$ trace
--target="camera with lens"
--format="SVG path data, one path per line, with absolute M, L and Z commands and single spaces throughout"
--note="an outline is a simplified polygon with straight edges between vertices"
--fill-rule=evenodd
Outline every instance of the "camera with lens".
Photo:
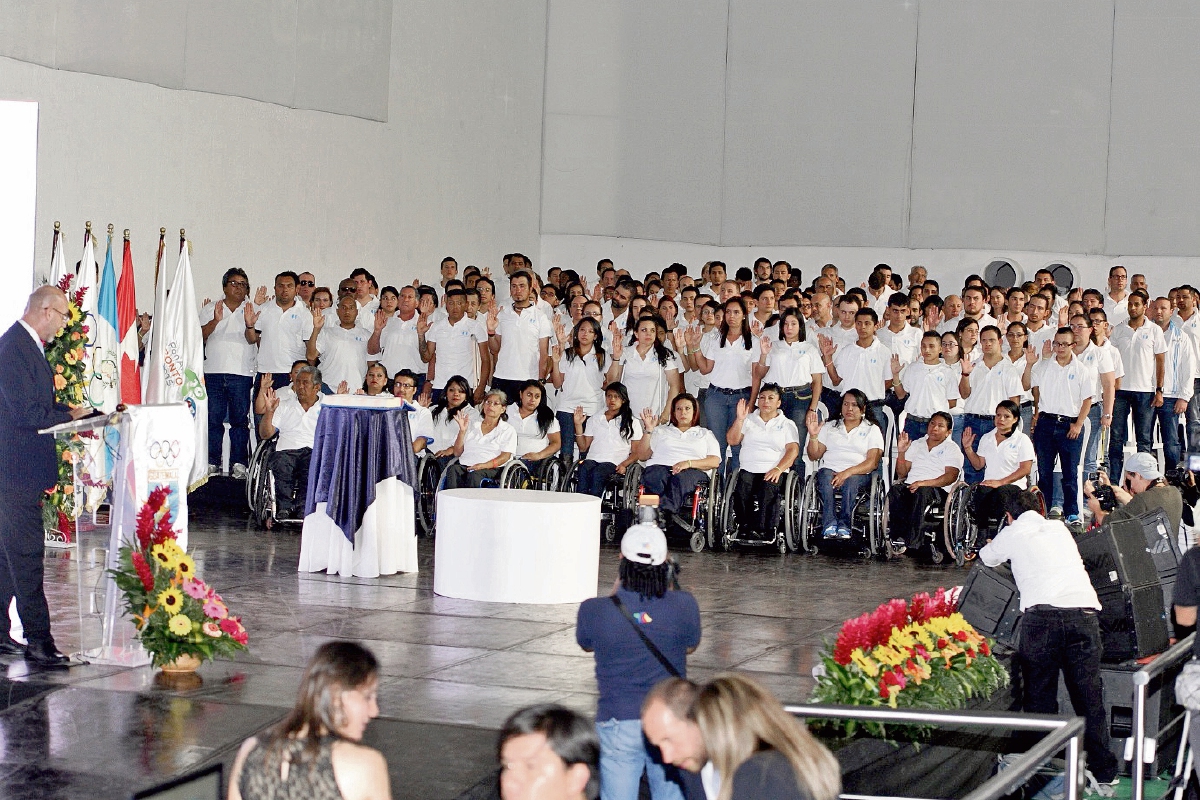
M 1092 486 L 1092 495 L 1097 501 L 1101 511 L 1108 513 L 1113 511 L 1117 508 L 1118 504 L 1113 487 L 1110 484 L 1098 483 Z

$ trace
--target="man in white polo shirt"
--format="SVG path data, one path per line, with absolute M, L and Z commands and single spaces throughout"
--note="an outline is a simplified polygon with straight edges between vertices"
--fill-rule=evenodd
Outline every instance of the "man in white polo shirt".
M 513 274 L 509 280 L 511 302 L 488 314 L 487 325 L 490 352 L 494 358 L 495 367 L 491 384 L 492 388 L 504 391 L 509 401 L 515 401 L 522 383 L 527 380 L 544 378 L 552 328 L 548 319 L 537 308 L 531 296 L 532 280 L 529 273 L 522 271 Z
M 1109 291 L 1104 298 L 1104 306 L 1110 326 L 1115 327 L 1126 321 L 1129 317 L 1127 303 L 1129 294 L 1126 289 L 1128 281 L 1127 272 L 1124 266 L 1117 265 L 1110 268 L 1108 275 L 1108 281 Z
M 957 481 L 964 463 L 963 453 L 950 437 L 953 426 L 952 416 L 946 411 L 936 411 L 930 417 L 925 436 L 911 442 L 907 433 L 901 432 L 897 442 L 896 482 L 889 494 L 891 531 L 887 534 L 897 543 L 904 542 L 894 550 L 902 552 L 907 548 L 915 549 L 923 545 L 921 525 L 925 509 L 934 504 L 944 504 L 947 496 L 946 488 Z
M 417 392 L 421 393 L 425 379 L 425 364 L 420 355 L 420 343 L 430 325 L 429 321 L 422 318 L 417 311 L 418 301 L 417 290 L 411 286 L 405 286 L 399 291 L 397 311 L 390 316 L 381 310 L 376 311 L 372 334 L 368 342 L 367 354 L 373 360 L 380 360 L 391 378 L 405 368 L 417 375 Z
M 1134 291 L 1128 294 L 1127 304 L 1128 320 L 1112 328 L 1111 339 L 1120 354 L 1124 370 L 1124 376 L 1115 397 L 1108 457 L 1110 481 L 1119 482 L 1123 472 L 1124 446 L 1128 438 L 1128 420 L 1132 412 L 1137 452 L 1152 452 L 1155 410 L 1164 404 L 1165 355 L 1167 346 L 1161 329 L 1146 318 L 1148 299 L 1146 293 Z
M 893 388 L 898 399 L 904 402 L 904 409 L 907 413 L 904 430 L 911 442 L 923 436 L 934 412 L 943 411 L 948 413 L 952 405 L 959 402 L 958 380 L 953 368 L 941 360 L 941 338 L 936 331 L 926 331 L 920 339 L 920 359 L 904 366 L 897 355 L 892 356 L 890 366 L 893 378 Z
M 256 349 L 246 337 L 245 316 L 249 283 L 246 273 L 238 267 L 226 271 L 222 279 L 223 298 L 202 307 L 199 314 L 204 345 L 205 386 L 208 394 L 209 447 L 210 472 L 218 472 L 221 466 L 225 421 L 230 423 L 230 448 L 229 459 L 232 476 L 237 479 L 245 479 L 248 460 L 250 398 L 255 371 Z
M 959 392 L 964 401 L 964 428 L 970 428 L 977 438 L 991 431 L 995 426 L 994 420 L 996 408 L 1000 401 L 1008 398 L 1019 405 L 1022 392 L 1020 369 L 1010 360 L 1004 357 L 1001 349 L 999 328 L 989 324 L 980 333 L 979 343 L 982 351 L 981 356 L 973 361 L 964 358 L 961 362 L 962 373 L 959 383 Z M 984 472 L 967 463 L 964 478 L 968 483 L 979 483 Z
M 422 356 L 428 359 L 428 379 L 432 386 L 432 402 L 438 402 L 445 388 L 446 382 L 455 375 L 461 375 L 474 384 L 475 402 L 481 402 L 484 394 L 483 381 L 478 381 L 475 372 L 477 363 L 487 365 L 491 356 L 487 346 L 488 336 L 483 317 L 472 319 L 466 315 L 467 298 L 463 290 L 453 289 L 446 293 L 444 304 L 447 317 L 434 323 L 425 338 L 425 346 Z
M 279 433 L 276 448 L 267 461 L 275 480 L 276 500 L 275 514 L 265 522 L 270 529 L 276 519 L 296 519 L 303 516 L 306 497 L 309 465 L 321 403 L 319 388 L 322 382 L 321 372 L 315 367 L 308 366 L 299 368 L 293 387 L 296 395 L 292 398 L 280 401 L 271 388 L 266 389 L 266 410 L 258 425 L 259 438 L 266 440 Z
M 275 276 L 275 298 L 265 302 L 265 290 L 259 289 L 264 302 L 244 311 L 246 327 L 245 336 L 249 343 L 258 345 L 257 371 L 256 387 L 261 384 L 261 375 L 270 374 L 273 388 L 280 388 L 289 382 L 291 366 L 295 361 L 306 358 L 306 340 L 311 336 L 313 315 L 296 297 L 298 277 L 293 271 L 284 271 Z
M 306 356 L 311 364 L 319 358 L 322 373 L 325 383 L 336 392 L 352 393 L 362 388 L 368 364 L 367 348 L 372 332 L 356 323 L 360 316 L 358 306 L 353 295 L 346 295 L 339 299 L 336 309 L 338 324 L 328 324 L 324 315 L 318 312 L 313 314 L 313 332 L 306 343 Z
M 883 435 L 888 433 L 886 417 L 882 413 L 883 400 L 891 379 L 890 369 L 891 352 L 875 335 L 878 318 L 874 310 L 865 306 L 855 314 L 855 325 L 858 337 L 855 342 L 847 346 L 838 346 L 829 339 L 821 336 L 820 343 L 824 364 L 834 389 L 843 394 L 850 389 L 858 389 L 866 395 L 868 402 L 868 409 Z

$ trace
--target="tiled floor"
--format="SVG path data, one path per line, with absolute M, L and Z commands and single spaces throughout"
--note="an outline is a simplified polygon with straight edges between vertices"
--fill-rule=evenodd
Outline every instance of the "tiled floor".
M 191 549 L 202 575 L 220 590 L 252 634 L 250 651 L 236 661 L 204 665 L 199 685 L 170 685 L 149 669 L 86 666 L 59 673 L 30 673 L 21 660 L 5 665 L 0 682 L 0 798 L 116 798 L 202 764 L 231 760 L 241 739 L 277 720 L 292 703 L 304 661 L 323 640 L 336 637 L 360 639 L 379 656 L 383 674 L 380 697 L 383 718 L 373 723 L 367 739 L 387 755 L 396 798 L 454 798 L 493 768 L 494 731 L 516 707 L 552 700 L 591 714 L 597 693 L 591 657 L 574 645 L 575 606 L 532 606 L 479 603 L 439 597 L 432 593 L 433 543 L 420 542 L 421 572 L 371 580 L 296 573 L 300 537 L 293 530 L 259 531 L 237 512 L 195 499 L 190 533 Z M 891 564 L 754 552 L 692 554 L 677 551 L 682 582 L 697 597 L 702 613 L 704 640 L 689 662 L 690 675 L 701 679 L 730 667 L 750 672 L 787 701 L 803 700 L 812 686 L 810 672 L 822 641 L 843 619 L 866 611 L 887 598 L 961 582 L 966 572 L 905 561 Z M 97 644 L 98 617 L 86 614 L 99 570 L 87 559 L 106 537 L 99 531 L 84 538 L 83 593 L 77 586 L 77 562 L 61 553 L 47 556 L 47 582 L 57 639 L 64 651 Z M 603 551 L 597 589 L 607 593 L 616 576 L 616 550 Z

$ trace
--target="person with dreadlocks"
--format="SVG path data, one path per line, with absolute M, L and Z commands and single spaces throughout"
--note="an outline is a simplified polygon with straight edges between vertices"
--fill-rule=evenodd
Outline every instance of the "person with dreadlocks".
M 663 762 L 657 748 L 649 748 L 642 733 L 640 711 L 644 698 L 654 685 L 667 677 L 686 677 L 686 656 L 694 651 L 701 640 L 701 624 L 697 602 L 691 594 L 675 587 L 676 565 L 668 559 L 667 541 L 663 532 L 652 524 L 634 525 L 622 538 L 618 581 L 611 596 L 584 600 L 577 615 L 576 640 L 583 650 L 594 653 L 599 696 L 595 721 L 601 744 L 600 766 L 601 800 L 637 800 L 641 775 L 646 772 L 653 800 L 682 800 L 683 794 L 677 768 Z

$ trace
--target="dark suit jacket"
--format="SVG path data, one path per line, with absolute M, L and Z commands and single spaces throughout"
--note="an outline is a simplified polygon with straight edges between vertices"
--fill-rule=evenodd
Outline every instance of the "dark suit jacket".
M 57 483 L 58 474 L 54 440 L 53 436 L 37 434 L 38 430 L 68 421 L 71 417 L 66 407 L 54 401 L 53 372 L 42 350 L 20 323 L 16 321 L 0 339 L 0 487 L 12 490 L 42 492 Z

